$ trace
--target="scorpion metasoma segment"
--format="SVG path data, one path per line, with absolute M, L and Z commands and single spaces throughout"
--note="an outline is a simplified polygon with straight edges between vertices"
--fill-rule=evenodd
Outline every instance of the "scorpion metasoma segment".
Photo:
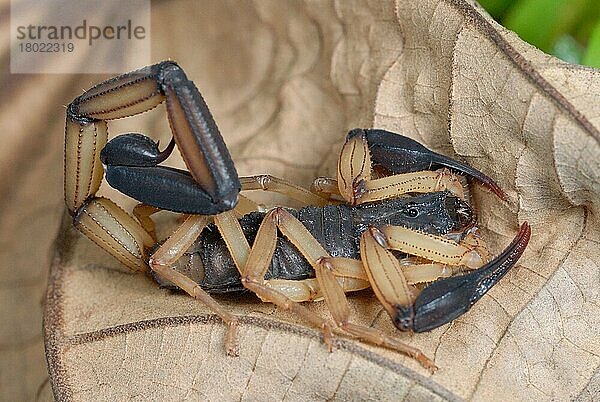
M 480 237 L 460 174 L 475 179 L 505 200 L 506 195 L 490 178 L 472 167 L 431 151 L 412 139 L 383 130 L 357 129 L 350 131 L 340 154 L 337 178 L 317 178 L 309 190 L 269 175 L 239 177 L 217 127 L 200 93 L 176 63 L 167 61 L 104 81 L 82 94 L 68 106 L 65 135 L 65 200 L 77 228 L 133 271 L 149 272 L 160 285 L 179 288 L 207 305 L 229 326 L 225 342 L 227 354 L 237 355 L 236 317 L 217 304 L 210 294 L 249 290 L 263 300 L 295 313 L 324 332 L 324 340 L 331 347 L 334 334 L 345 334 L 410 355 L 431 371 L 436 367 L 423 353 L 374 328 L 352 324 L 346 293 L 371 287 L 398 329 L 419 332 L 435 329 L 466 312 L 519 260 L 530 238 L 529 224 L 523 223 L 513 242 L 498 256 L 490 260 L 484 241 Z M 123 134 L 108 141 L 106 121 L 131 116 L 151 109 L 165 101 L 173 139 L 163 151 L 148 137 L 135 133 Z M 279 206 L 267 210 L 240 193 L 253 190 L 278 192 L 305 206 L 296 210 Z M 151 215 L 162 209 L 186 214 L 182 224 L 164 241 L 157 240 Z M 131 216 L 107 198 L 96 196 L 104 174 L 109 184 L 140 202 Z M 160 165 L 177 145 L 189 170 L 181 170 Z M 299 302 L 324 300 L 334 320 L 316 316 Z

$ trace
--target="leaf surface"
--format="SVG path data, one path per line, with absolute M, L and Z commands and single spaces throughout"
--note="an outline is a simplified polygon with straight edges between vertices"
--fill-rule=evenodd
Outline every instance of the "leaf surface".
M 316 175 L 334 175 L 337 156 L 346 132 L 353 127 L 379 127 L 409 135 L 439 152 L 464 160 L 496 180 L 510 197 L 506 204 L 478 185 L 470 187 L 479 222 L 493 253 L 499 253 L 511 240 L 523 220 L 530 221 L 534 236 L 520 264 L 466 314 L 453 322 L 426 334 L 399 334 L 370 292 L 361 292 L 349 298 L 355 322 L 379 328 L 419 348 L 434 359 L 440 370 L 432 376 L 409 358 L 347 339 L 338 340 L 335 352 L 329 353 L 316 332 L 295 317 L 247 295 L 217 299 L 241 318 L 240 358 L 226 358 L 223 347 L 225 329 L 209 310 L 185 296 L 158 289 L 149 278 L 121 273 L 115 261 L 73 230 L 65 219 L 49 287 L 45 323 L 46 346 L 55 396 L 67 399 L 278 399 L 475 400 L 598 399 L 600 336 L 600 256 L 599 245 L 600 167 L 600 75 L 597 70 L 566 64 L 538 51 L 492 21 L 476 4 L 460 0 L 435 0 L 415 2 L 217 2 L 197 5 L 181 2 L 157 3 L 153 17 L 154 56 L 176 59 L 201 89 L 231 150 L 240 174 L 269 173 L 307 186 Z M 112 133 L 136 129 L 167 141 L 168 128 L 162 107 L 141 117 L 117 122 L 109 127 Z M 316 314 L 328 314 L 322 302 L 307 305 Z M 103 193 L 130 207 L 132 203 L 104 188 Z

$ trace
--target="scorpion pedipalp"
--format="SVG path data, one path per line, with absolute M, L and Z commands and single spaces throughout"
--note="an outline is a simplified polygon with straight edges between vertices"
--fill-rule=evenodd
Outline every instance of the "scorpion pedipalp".
M 521 256 L 527 246 L 531 233 L 530 226 L 526 222 L 521 225 L 520 230 L 510 245 L 498 256 L 480 268 L 465 274 L 440 279 L 427 286 L 419 295 L 412 306 L 398 305 L 396 314 L 392 316 L 394 324 L 401 330 L 411 330 L 417 332 L 422 332 L 434 329 L 453 320 L 466 312 L 510 270 Z
M 446 167 L 475 179 L 488 188 L 503 200 L 507 200 L 507 195 L 492 179 L 480 171 L 466 164 L 430 150 L 415 140 L 399 134 L 380 129 L 352 129 L 346 137 L 350 139 L 359 136 L 364 136 L 369 146 L 372 161 L 374 165 L 380 165 L 392 173 L 396 174 L 409 173 Z
M 168 157 L 174 148 L 175 143 L 173 138 L 163 152 L 159 150 L 158 144 L 145 135 L 134 133 L 130 133 L 117 136 L 107 143 L 99 156 L 105 168 L 105 176 L 108 183 L 123 193 L 147 205 L 160 209 L 183 213 L 201 213 L 205 215 L 215 214 L 234 207 L 238 198 L 230 197 L 216 200 L 199 184 L 195 180 L 188 171 L 157 165 Z

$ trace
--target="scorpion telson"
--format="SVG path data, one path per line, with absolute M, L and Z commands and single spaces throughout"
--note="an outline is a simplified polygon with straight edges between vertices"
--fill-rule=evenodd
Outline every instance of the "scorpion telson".
M 323 332 L 325 342 L 330 346 L 334 335 L 347 335 L 409 355 L 433 372 L 436 365 L 420 351 L 374 328 L 352 324 L 346 293 L 370 287 L 399 329 L 421 332 L 441 326 L 469 310 L 520 258 L 530 238 L 530 227 L 524 222 L 514 240 L 500 255 L 490 260 L 459 175 L 471 177 L 505 200 L 506 195 L 491 178 L 465 164 L 433 152 L 409 138 L 383 130 L 354 129 L 348 135 L 339 158 L 337 179 L 317 178 L 309 190 L 269 175 L 239 177 L 220 133 L 199 91 L 175 62 L 167 61 L 101 82 L 74 100 L 67 108 L 65 136 L 65 202 L 73 218 L 74 226 L 133 271 L 150 272 L 159 284 L 180 288 L 215 312 L 228 327 L 225 345 L 229 355 L 237 355 L 237 318 L 214 301 L 210 294 L 249 290 L 261 299 L 293 312 Z M 120 135 L 108 142 L 107 121 L 146 112 L 164 101 L 174 140 L 162 150 L 147 136 L 135 133 Z M 238 193 L 253 190 L 278 192 L 305 205 L 297 210 L 277 206 L 265 212 L 247 197 Z M 162 209 L 186 214 L 184 222 L 164 241 L 157 240 L 151 215 Z M 104 175 L 111 186 L 141 202 L 130 215 L 109 199 L 95 196 Z M 299 302 L 324 299 L 334 321 L 314 315 Z M 188 171 L 160 165 L 177 145 Z

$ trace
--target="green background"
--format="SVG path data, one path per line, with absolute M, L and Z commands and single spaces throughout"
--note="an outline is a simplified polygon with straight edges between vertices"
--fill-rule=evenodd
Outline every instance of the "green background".
M 516 33 L 524 40 L 534 45 L 545 52 L 556 56 L 568 62 L 582 64 L 600 68 L 600 0 L 479 0 L 480 4 L 499 22 Z

